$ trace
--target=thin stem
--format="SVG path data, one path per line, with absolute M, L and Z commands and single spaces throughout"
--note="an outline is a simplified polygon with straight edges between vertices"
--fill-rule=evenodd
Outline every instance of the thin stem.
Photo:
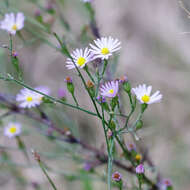
M 79 106 L 78 102 L 73 92 L 72 95 L 72 96 L 75 102 L 77 107 Z
M 91 74 L 90 73 L 88 69 L 88 68 L 87 64 L 84 68 L 84 69 L 93 83 L 95 83 L 95 81 Z
M 42 170 L 44 174 L 47 178 L 49 182 L 54 190 L 58 190 L 57 189 L 54 183 L 49 176 L 46 171 L 41 161 L 39 160 L 38 162 L 40 167 Z

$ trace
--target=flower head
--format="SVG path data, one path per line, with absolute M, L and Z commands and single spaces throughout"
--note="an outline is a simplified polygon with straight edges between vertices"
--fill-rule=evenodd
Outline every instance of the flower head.
M 137 86 L 139 87 L 133 88 L 132 89 L 132 93 L 134 93 L 141 104 L 150 104 L 160 102 L 162 98 L 162 94 L 160 94 L 160 91 L 156 91 L 152 96 L 150 95 L 152 90 L 152 86 L 147 86 L 144 84 L 142 85 Z
M 167 188 L 172 186 L 172 184 L 171 180 L 167 179 L 163 179 L 163 181 L 161 181 L 161 185 L 160 185 L 162 190 L 167 190 Z
M 135 145 L 133 143 L 129 143 L 125 146 L 127 146 L 128 151 L 131 151 L 136 149 Z
M 140 154 L 137 154 L 135 157 L 135 158 L 137 161 L 141 161 L 142 157 Z
M 110 81 L 112 82 L 108 82 L 101 86 L 100 90 L 101 92 L 100 91 L 101 96 L 105 97 L 109 97 L 112 98 L 116 96 L 118 92 L 118 86 L 119 88 L 118 81 Z
M 117 182 L 118 182 L 122 179 L 122 175 L 118 172 L 117 171 L 112 174 L 112 179 Z
M 67 69 L 71 69 L 75 68 L 75 65 L 80 68 L 83 68 L 88 62 L 92 61 L 92 55 L 87 47 L 86 49 L 85 47 L 85 50 L 81 49 L 77 49 L 74 51 L 73 52 L 71 55 L 73 59 L 73 61 L 69 58 L 67 58 L 66 65 Z M 74 60 L 74 64 L 73 62 Z
M 144 168 L 143 164 L 141 164 L 137 166 L 136 169 L 136 173 L 139 174 L 144 173 Z
M 29 108 L 39 106 L 42 102 L 43 95 L 40 94 L 28 89 L 24 88 L 25 89 L 21 89 L 20 93 L 16 95 L 16 101 L 20 102 L 20 105 L 19 106 L 23 108 Z M 43 93 L 48 95 L 49 93 L 49 89 L 47 87 L 39 86 L 41 87 L 36 87 L 35 89 Z
M 24 26 L 24 22 L 25 18 L 23 13 L 20 12 L 15 15 L 14 13 L 7 14 L 9 13 L 5 14 L 4 21 L 3 19 L 0 23 L 0 27 L 2 30 L 6 30 L 8 32 L 13 35 L 15 35 L 17 31 L 21 30 Z
M 10 138 L 17 136 L 21 133 L 21 127 L 20 123 L 13 122 L 15 123 L 12 122 L 8 124 L 4 129 L 4 135 Z
M 95 42 L 96 46 L 92 44 L 90 44 L 90 45 L 92 49 L 89 50 L 94 54 L 94 59 L 99 58 L 103 59 L 101 60 L 108 59 L 113 53 L 113 52 L 117 51 L 122 47 L 120 46 L 121 42 L 117 39 L 113 39 L 112 37 L 106 38 L 107 37 L 102 37 L 102 38 L 95 40 L 94 39 L 94 44 Z
M 59 88 L 58 91 L 58 97 L 61 98 L 66 98 L 66 90 L 62 88 Z
M 123 75 L 125 76 L 121 76 L 119 80 L 120 83 L 123 83 L 128 81 L 128 80 L 127 76 Z

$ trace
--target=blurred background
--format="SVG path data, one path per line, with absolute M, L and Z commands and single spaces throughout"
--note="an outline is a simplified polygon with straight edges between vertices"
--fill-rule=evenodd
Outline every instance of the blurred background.
M 190 90 L 189 86 L 190 74 L 190 19 L 177 0 L 122 0 L 93 0 L 92 4 L 95 10 L 97 23 L 101 36 L 111 36 L 119 39 L 122 43 L 122 48 L 118 60 L 117 69 L 112 72 L 111 78 L 127 75 L 133 87 L 139 84 L 145 83 L 153 86 L 153 91 L 160 90 L 163 95 L 162 103 L 150 106 L 143 118 L 145 124 L 139 135 L 142 139 L 138 144 L 144 143 L 156 167 L 163 177 L 171 179 L 174 185 L 174 189 L 189 190 L 190 166 L 189 162 L 190 158 L 190 113 L 189 98 Z M 89 29 L 89 16 L 81 0 L 57 0 L 51 1 L 52 5 L 56 2 L 58 6 L 54 7 L 57 15 L 47 13 L 49 2 L 44 0 L 11 0 L 7 1 L 1 0 L 0 4 L 1 20 L 6 11 L 23 11 L 27 18 L 25 28 L 21 33 L 25 41 L 18 37 L 14 37 L 14 47 L 17 52 L 24 74 L 24 81 L 32 86 L 45 85 L 51 89 L 51 94 L 58 97 L 58 89 L 66 89 L 64 78 L 71 75 L 76 86 L 76 96 L 82 106 L 89 109 L 93 109 L 89 99 L 80 82 L 75 72 L 66 70 L 65 65 L 66 58 L 46 43 L 45 38 L 58 48 L 58 44 L 53 35 L 43 33 L 35 20 L 38 14 L 42 15 L 44 21 L 49 26 L 50 30 L 56 32 L 68 42 L 70 50 L 84 46 L 94 38 Z M 19 116 L 13 116 L 3 119 L 1 129 L 8 121 L 17 119 L 23 126 L 23 140 L 26 144 L 28 150 L 35 149 L 41 153 L 44 161 L 55 170 L 51 175 L 59 189 L 69 190 L 74 189 L 85 189 L 86 185 L 90 185 L 95 189 L 105 189 L 104 180 L 95 180 L 92 184 L 87 184 L 86 180 L 77 181 L 77 174 L 90 182 L 93 177 L 89 178 L 81 169 L 84 163 L 84 159 L 90 158 L 89 153 L 83 153 L 80 147 L 47 139 L 43 134 L 45 126 L 26 118 Z M 4 190 L 16 189 L 21 190 L 28 190 L 37 189 L 35 185 L 40 183 L 41 189 L 51 189 L 46 179 L 31 157 L 30 168 L 24 157 L 16 148 L 16 142 L 1 135 L 0 140 L 1 150 L 8 146 L 7 151 L 13 163 L 8 164 L 1 162 L 0 185 Z M 69 128 L 78 137 L 99 148 L 105 143 L 101 124 L 84 113 L 70 109 L 60 105 L 54 106 L 44 106 L 51 118 L 61 127 Z M 8 53 L 6 49 L 0 48 L 0 64 L 1 72 L 15 72 L 10 63 Z M 1 81 L 1 92 L 15 94 L 19 92 L 20 87 Z M 9 40 L 6 32 L 0 30 L 0 44 L 8 44 Z M 190 0 L 183 0 L 186 9 L 190 11 Z M 105 174 L 105 168 L 101 166 L 98 170 L 99 174 Z M 66 97 L 69 102 L 73 101 L 67 92 Z M 126 142 L 130 142 L 130 137 L 126 135 Z M 127 112 L 129 108 L 127 101 L 125 107 Z M 62 20 L 56 19 L 61 14 Z M 40 133 L 35 129 L 40 128 Z

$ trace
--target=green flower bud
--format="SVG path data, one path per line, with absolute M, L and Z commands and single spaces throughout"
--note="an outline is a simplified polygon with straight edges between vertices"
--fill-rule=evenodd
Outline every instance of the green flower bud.
M 110 128 L 114 130 L 115 130 L 116 126 L 115 122 L 112 120 L 110 123 Z
M 141 105 L 141 113 L 142 113 L 147 109 L 148 105 L 149 104 L 144 104 L 146 103 L 142 104 Z
M 124 90 L 128 93 L 132 92 L 131 91 L 131 86 L 129 82 L 124 82 L 123 85 Z
M 143 125 L 143 121 L 141 120 L 139 120 L 136 125 L 136 130 L 137 130 L 141 129 Z

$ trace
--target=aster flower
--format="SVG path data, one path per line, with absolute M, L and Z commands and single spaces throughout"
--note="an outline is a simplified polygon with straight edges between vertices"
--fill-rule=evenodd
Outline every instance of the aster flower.
M 136 167 L 136 172 L 137 174 L 141 174 L 144 173 L 144 168 L 143 164 L 141 164 Z
M 25 18 L 23 13 L 20 12 L 15 15 L 14 13 L 7 14 L 9 13 L 5 14 L 5 16 L 4 21 L 3 19 L 0 23 L 0 27 L 2 30 L 6 30 L 8 32 L 13 35 L 15 35 L 17 31 L 21 30 L 24 26 L 24 22 Z
M 128 151 L 136 150 L 136 148 L 134 144 L 133 143 L 129 143 L 125 146 L 127 146 Z
M 31 90 L 24 88 L 25 89 L 21 89 L 20 93 L 16 95 L 16 101 L 20 102 L 20 105 L 19 106 L 23 108 L 29 108 L 39 106 L 42 102 L 43 95 L 37 93 Z M 41 86 L 40 87 L 36 87 L 35 89 L 43 93 L 48 95 L 49 93 L 49 89 L 47 87 Z
M 160 91 L 156 91 L 151 97 L 150 95 L 152 90 L 152 86 L 147 86 L 144 84 L 142 85 L 140 85 L 135 88 L 132 88 L 132 93 L 134 93 L 141 104 L 150 104 L 160 102 L 162 98 L 162 94 L 160 94 Z
M 118 172 L 117 171 L 112 174 L 112 179 L 117 182 L 118 182 L 122 179 L 122 175 Z
M 75 68 L 75 66 L 76 64 L 76 66 L 80 68 L 83 68 L 88 62 L 92 61 L 92 55 L 87 47 L 86 49 L 85 47 L 85 50 L 81 49 L 77 49 L 74 51 L 73 52 L 71 55 L 73 59 L 74 60 L 73 61 L 70 59 L 71 58 L 67 58 L 66 65 L 67 69 L 71 69 Z M 73 64 L 73 62 L 74 61 L 74 62 Z M 74 64 L 75 63 L 75 64 L 74 66 Z
M 162 190 L 166 190 L 169 188 L 167 187 L 172 187 L 172 183 L 170 179 L 163 179 L 163 180 L 160 185 L 161 189 Z
M 118 81 L 110 81 L 112 82 L 108 82 L 101 86 L 100 90 L 101 92 L 100 91 L 101 96 L 105 97 L 109 97 L 112 98 L 116 96 L 118 92 L 118 86 L 119 88 Z
M 21 127 L 20 123 L 13 122 L 15 123 L 12 122 L 8 124 L 4 129 L 4 135 L 10 138 L 12 138 L 19 135 L 21 132 Z
M 94 44 L 95 42 L 96 46 L 92 44 L 90 44 L 91 49 L 90 50 L 94 55 L 94 59 L 99 58 L 103 59 L 101 60 L 108 59 L 113 53 L 114 52 L 118 51 L 121 47 L 120 45 L 122 43 L 117 39 L 113 39 L 112 37 L 106 38 L 107 37 L 102 37 L 102 38 L 95 40 L 94 39 Z

